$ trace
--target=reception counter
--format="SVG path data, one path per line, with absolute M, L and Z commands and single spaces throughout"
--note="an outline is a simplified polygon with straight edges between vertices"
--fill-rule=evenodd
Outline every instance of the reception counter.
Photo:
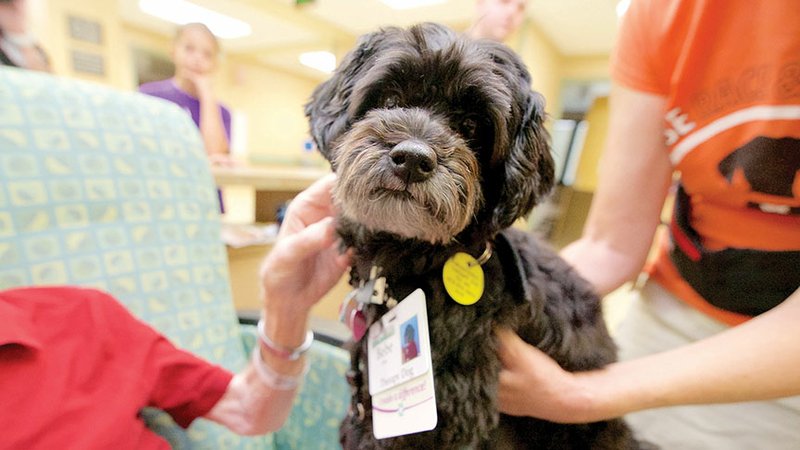
M 329 173 L 329 169 L 318 167 L 261 166 L 249 165 L 239 165 L 231 167 L 224 167 L 218 166 L 212 167 L 212 173 L 218 185 L 222 187 L 230 185 L 250 186 L 257 191 L 294 191 L 298 192 L 306 188 L 316 180 Z
M 244 198 L 243 202 L 248 204 L 253 213 L 250 217 L 256 222 L 274 222 L 276 218 L 276 212 L 280 205 L 294 197 L 298 193 L 309 186 L 318 179 L 330 173 L 329 168 L 255 165 L 239 165 L 231 167 L 212 166 L 212 173 L 218 186 L 222 187 L 224 192 L 226 187 L 231 191 L 237 190 L 242 193 L 236 197 Z M 226 207 L 229 203 L 226 198 Z

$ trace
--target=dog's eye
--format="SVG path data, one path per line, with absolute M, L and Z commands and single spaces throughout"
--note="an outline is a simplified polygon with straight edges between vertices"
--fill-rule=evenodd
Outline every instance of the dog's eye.
M 395 95 L 390 95 L 384 99 L 384 107 L 387 108 L 394 108 L 398 106 L 399 104 L 399 96 Z
M 475 136 L 477 129 L 477 121 L 471 118 L 467 118 L 462 121 L 459 128 L 461 133 L 464 138 L 469 139 L 473 138 Z

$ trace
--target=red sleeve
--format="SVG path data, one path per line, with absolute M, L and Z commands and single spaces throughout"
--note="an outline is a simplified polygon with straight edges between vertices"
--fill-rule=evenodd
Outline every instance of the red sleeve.
M 129 369 L 137 372 L 143 403 L 163 410 L 170 414 L 179 425 L 185 428 L 189 426 L 193 420 L 204 415 L 220 400 L 232 378 L 232 374 L 223 368 L 201 359 L 186 351 L 177 348 L 156 330 L 133 316 L 121 305 L 108 296 L 108 303 L 104 309 L 104 322 L 110 327 L 109 334 L 117 339 L 116 348 L 125 353 Z
M 218 402 L 225 392 L 233 376 L 230 372 L 216 365 L 211 364 L 185 351 L 178 349 L 162 336 L 152 346 L 149 360 L 148 369 L 157 374 L 150 398 L 151 405 L 164 410 L 182 427 L 187 428 L 195 418 L 203 416 Z

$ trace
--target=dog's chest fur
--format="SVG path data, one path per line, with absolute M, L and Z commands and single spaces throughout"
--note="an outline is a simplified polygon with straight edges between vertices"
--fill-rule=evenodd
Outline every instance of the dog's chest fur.
M 355 248 L 355 277 L 366 277 L 372 264 L 380 266 L 387 279 L 389 294 L 400 300 L 419 287 L 426 295 L 439 425 L 432 431 L 376 441 L 372 435 L 370 399 L 366 382 L 356 383 L 353 401 L 353 413 L 345 419 L 342 429 L 343 447 L 349 449 L 545 448 L 583 448 L 572 444 L 595 442 L 590 448 L 627 448 L 616 445 L 600 446 L 596 438 L 611 428 L 619 428 L 616 433 L 623 443 L 628 430 L 620 423 L 608 422 L 582 426 L 565 426 L 532 419 L 519 419 L 500 415 L 497 411 L 496 392 L 500 367 L 493 330 L 499 325 L 514 329 L 526 340 L 543 349 L 571 371 L 599 367 L 614 360 L 614 347 L 603 326 L 598 301 L 584 282 L 576 277 L 560 259 L 530 236 L 514 230 L 506 230 L 493 239 L 493 255 L 483 266 L 486 282 L 485 293 L 475 305 L 463 306 L 450 299 L 443 286 L 441 268 L 447 258 L 456 251 L 465 251 L 476 256 L 482 251 L 484 243 L 452 248 L 388 240 L 384 237 L 360 238 L 344 229 L 344 241 Z M 361 380 L 367 380 L 369 369 L 365 338 L 351 348 L 355 371 L 361 373 Z M 365 310 L 369 324 L 388 311 L 386 307 L 375 305 Z M 359 402 L 366 413 L 363 418 L 358 418 Z

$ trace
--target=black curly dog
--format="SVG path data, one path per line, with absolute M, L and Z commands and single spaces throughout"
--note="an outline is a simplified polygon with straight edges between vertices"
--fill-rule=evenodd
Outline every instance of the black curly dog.
M 353 404 L 340 429 L 344 449 L 459 449 L 466 448 L 607 449 L 639 449 L 639 444 L 621 419 L 581 425 L 566 425 L 499 414 L 496 396 L 500 366 L 494 328 L 508 326 L 572 371 L 597 368 L 615 360 L 616 350 L 603 322 L 599 301 L 589 286 L 555 254 L 530 235 L 507 227 L 526 215 L 553 184 L 553 163 L 543 122 L 545 116 L 543 96 L 530 90 L 530 76 L 519 58 L 509 48 L 493 42 L 471 40 L 436 24 L 421 24 L 408 29 L 388 28 L 362 37 L 331 78 L 316 89 L 306 109 L 315 142 L 339 176 L 333 197 L 340 210 L 339 231 L 345 244 L 354 249 L 351 284 L 368 279 L 371 267 L 381 267 L 390 297 L 400 300 L 419 287 L 426 294 L 439 424 L 431 431 L 379 440 L 373 437 L 370 397 L 366 383 L 369 366 L 366 338 L 351 345 L 353 368 L 348 378 L 353 386 Z M 442 265 L 455 252 L 466 252 L 477 258 L 489 247 L 493 255 L 482 265 L 487 285 L 479 302 L 467 307 L 450 299 L 442 282 Z M 389 307 L 371 304 L 365 308 L 367 323 L 374 323 Z

